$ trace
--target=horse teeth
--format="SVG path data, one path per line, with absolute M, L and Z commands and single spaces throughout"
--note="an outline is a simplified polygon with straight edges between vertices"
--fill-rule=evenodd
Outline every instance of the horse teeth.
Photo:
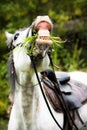
M 46 40 L 50 40 L 51 39 L 47 36 L 39 36 L 38 39 Z
M 41 30 L 41 28 L 38 32 L 38 36 L 50 36 L 50 34 L 49 30 Z
M 52 45 L 52 40 L 48 39 L 43 39 L 37 38 L 36 41 L 37 44 L 45 44 Z

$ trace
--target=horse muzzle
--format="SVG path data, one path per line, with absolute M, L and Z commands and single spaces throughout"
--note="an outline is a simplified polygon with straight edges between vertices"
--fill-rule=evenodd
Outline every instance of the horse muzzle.
M 37 27 L 36 25 L 34 29 L 37 31 L 37 38 L 35 40 L 35 46 L 33 52 L 33 54 L 34 56 L 39 55 L 44 55 L 44 53 L 46 53 L 52 45 L 52 40 L 50 38 L 50 34 L 51 26 L 48 22 L 44 21 L 41 21 L 41 22 L 37 24 Z
M 37 31 L 38 35 L 38 37 L 36 39 L 36 43 L 40 48 L 40 49 L 44 48 L 45 50 L 47 46 L 51 46 L 52 44 L 52 40 L 50 38 L 50 31 L 52 28 L 50 22 L 48 22 L 44 20 L 45 21 L 40 21 L 37 25 L 36 27 L 35 25 L 35 30 Z
M 36 39 L 35 44 L 37 45 L 39 49 L 43 51 L 48 49 L 52 44 L 52 40 L 50 40 L 50 32 L 47 30 L 39 30 L 38 33 L 38 37 Z

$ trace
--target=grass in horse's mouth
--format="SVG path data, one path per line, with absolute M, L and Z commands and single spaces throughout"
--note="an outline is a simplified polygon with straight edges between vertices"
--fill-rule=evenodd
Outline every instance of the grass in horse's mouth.
M 34 56 L 38 56 L 42 54 L 43 52 L 43 50 L 39 48 L 40 47 L 36 44 L 32 50 L 32 55 Z
M 60 39 L 62 38 L 58 37 L 50 36 L 48 40 L 49 43 L 49 40 L 53 42 L 52 43 L 51 45 L 48 43 L 47 44 L 45 43 L 39 44 L 41 43 L 37 44 L 39 43 L 36 44 L 35 42 L 38 36 L 39 35 L 34 35 L 36 36 L 32 36 L 25 38 L 23 46 L 25 47 L 29 45 L 27 44 L 30 44 L 30 48 L 28 48 L 28 53 L 31 57 L 31 55 L 36 56 L 42 54 L 45 49 L 46 51 L 46 45 L 48 49 L 48 46 L 51 46 L 53 48 L 55 48 L 55 45 L 61 47 L 60 43 L 62 43 L 66 42 Z M 43 38 L 42 41 L 43 43 Z M 40 38 L 40 40 L 41 40 L 41 39 Z M 46 39 L 45 38 L 45 40 L 46 40 Z

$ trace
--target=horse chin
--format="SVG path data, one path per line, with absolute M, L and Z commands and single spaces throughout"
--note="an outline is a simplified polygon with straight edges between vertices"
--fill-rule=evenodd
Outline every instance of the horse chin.
M 32 60 L 32 64 L 33 62 L 37 68 L 40 67 L 41 64 L 44 59 L 43 53 L 42 55 L 41 53 L 36 56 L 33 56 Z
M 39 57 L 37 58 L 41 59 L 45 56 L 48 51 L 50 46 L 47 44 L 38 44 L 36 42 L 32 52 L 33 57 Z
M 34 62 L 38 62 L 42 60 L 43 60 L 44 57 L 43 54 L 38 54 L 37 56 L 33 56 Z
M 32 57 L 33 55 L 33 60 L 36 66 L 39 67 L 41 64 L 41 62 L 42 64 L 45 59 L 46 61 L 48 50 L 49 52 L 49 47 L 46 43 L 45 45 L 41 44 L 38 45 L 36 44 L 33 50 L 33 54 Z

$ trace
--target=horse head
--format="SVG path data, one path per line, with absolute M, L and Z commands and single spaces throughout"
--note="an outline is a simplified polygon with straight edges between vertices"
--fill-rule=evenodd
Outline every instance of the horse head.
M 38 67 L 38 68 L 42 66 L 44 67 L 42 67 L 43 69 L 41 71 L 45 69 L 49 64 L 49 59 L 47 57 L 47 53 L 49 49 L 52 44 L 52 41 L 50 39 L 50 34 L 53 27 L 52 23 L 49 17 L 47 16 L 38 16 L 35 20 L 31 25 L 30 27 L 23 29 L 18 30 L 13 34 L 6 32 L 6 34 L 8 46 L 12 51 L 13 52 L 13 56 L 14 64 L 15 68 L 24 70 L 24 71 L 28 70 L 29 72 L 29 66 L 31 66 L 30 61 L 30 56 L 28 52 L 29 52 L 32 47 L 32 41 L 30 44 L 30 42 L 25 45 L 25 42 L 24 42 L 26 38 L 28 38 L 32 36 L 32 37 L 36 35 L 35 39 L 34 40 L 32 52 L 31 52 L 35 62 Z M 42 64 L 43 61 L 43 65 Z

